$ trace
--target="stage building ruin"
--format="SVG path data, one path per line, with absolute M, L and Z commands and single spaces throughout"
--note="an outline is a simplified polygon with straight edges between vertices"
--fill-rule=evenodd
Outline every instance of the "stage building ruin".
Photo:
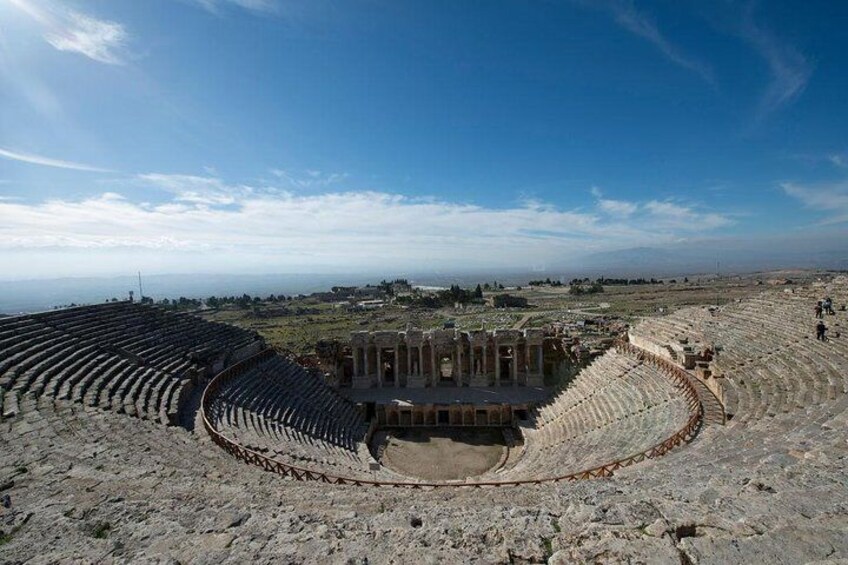
M 336 367 L 338 385 L 356 388 L 391 387 L 425 388 L 430 387 L 464 387 L 543 386 L 544 374 L 544 335 L 542 329 L 508 330 L 480 330 L 462 331 L 447 329 L 426 331 L 409 329 L 405 331 L 352 332 L 350 358 L 341 360 Z

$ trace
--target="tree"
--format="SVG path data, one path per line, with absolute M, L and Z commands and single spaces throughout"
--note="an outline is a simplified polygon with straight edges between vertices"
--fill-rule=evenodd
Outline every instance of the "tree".
M 479 282 L 475 289 L 474 293 L 474 297 L 478 299 L 482 299 L 483 297 L 483 290 L 480 285 Z

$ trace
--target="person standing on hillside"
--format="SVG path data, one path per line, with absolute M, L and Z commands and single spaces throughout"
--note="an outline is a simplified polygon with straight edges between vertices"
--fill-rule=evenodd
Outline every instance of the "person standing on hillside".
M 816 326 L 816 339 L 822 341 L 827 341 L 826 335 L 827 328 L 821 319 Z
M 821 319 L 822 317 L 823 308 L 822 301 L 818 301 L 816 306 L 815 307 L 814 312 L 815 310 L 815 316 L 817 319 Z

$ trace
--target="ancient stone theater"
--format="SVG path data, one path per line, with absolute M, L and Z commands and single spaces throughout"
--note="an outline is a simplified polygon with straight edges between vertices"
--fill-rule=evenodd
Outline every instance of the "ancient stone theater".
M 215 562 L 409 563 L 432 562 L 836 563 L 848 558 L 848 347 L 844 333 L 848 319 L 841 308 L 827 317 L 828 339 L 815 339 L 813 305 L 825 295 L 841 306 L 848 302 L 848 279 L 838 276 L 805 286 L 767 289 L 752 298 L 714 307 L 687 307 L 665 316 L 644 319 L 560 387 L 544 386 L 552 371 L 551 337 L 538 330 L 423 330 L 358 332 L 330 358 L 331 370 L 321 375 L 274 351 L 254 332 L 130 301 L 72 308 L 0 319 L 0 561 L 11 563 L 98 562 L 166 563 Z

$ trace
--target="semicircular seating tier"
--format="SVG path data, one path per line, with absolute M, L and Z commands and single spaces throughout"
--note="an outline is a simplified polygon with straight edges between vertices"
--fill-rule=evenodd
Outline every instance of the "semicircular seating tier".
M 323 381 L 290 360 L 274 355 L 253 364 L 247 369 L 233 372 L 208 399 L 205 411 L 210 425 L 223 436 L 241 446 L 287 465 L 340 476 L 370 480 L 399 478 L 386 469 L 376 472 L 369 470 L 370 457 L 366 439 L 368 427 L 357 408 Z
M 545 405 L 537 409 L 530 425 L 523 426 L 524 448 L 521 454 L 510 458 L 505 467 L 491 474 L 491 479 L 510 480 L 526 480 L 560 476 L 591 469 L 644 452 L 666 440 L 687 425 L 693 410 L 683 386 L 674 381 L 658 367 L 624 351 L 611 349 L 580 372 L 567 388 Z
M 4 417 L 14 416 L 23 397 L 62 399 L 171 424 L 176 424 L 180 408 L 200 379 L 264 348 L 264 342 L 257 334 L 231 326 L 208 322 L 191 315 L 169 312 L 157 307 L 128 302 L 117 302 L 0 319 L 0 400 Z
M 524 427 L 525 445 L 523 451 L 511 456 L 507 466 L 472 481 L 496 481 L 535 480 L 581 472 L 643 452 L 666 440 L 687 425 L 694 409 L 686 391 L 658 367 L 623 351 L 611 350 L 578 375 L 575 381 L 548 405 L 537 411 L 535 421 Z M 355 407 L 324 382 L 288 360 L 273 355 L 243 370 L 233 370 L 209 395 L 205 408 L 210 427 L 228 440 L 246 449 L 287 465 L 337 477 L 365 480 L 415 482 L 413 478 L 398 475 L 387 469 L 369 470 L 372 461 L 366 441 L 368 427 Z
M 827 342 L 816 340 L 814 305 L 828 295 L 838 305 L 848 304 L 848 279 L 841 276 L 828 285 L 820 284 L 783 291 L 769 291 L 751 299 L 711 308 L 685 308 L 665 317 L 645 320 L 629 332 L 633 343 L 680 363 L 682 348 L 690 348 L 695 352 L 709 350 L 712 355 L 709 378 L 724 402 L 730 419 L 729 427 L 769 425 L 775 416 L 803 411 L 808 418 L 817 413 L 828 414 L 831 409 L 843 411 L 848 389 L 848 322 L 845 311 L 837 311 L 835 315 L 824 315 L 824 321 L 829 329 Z

